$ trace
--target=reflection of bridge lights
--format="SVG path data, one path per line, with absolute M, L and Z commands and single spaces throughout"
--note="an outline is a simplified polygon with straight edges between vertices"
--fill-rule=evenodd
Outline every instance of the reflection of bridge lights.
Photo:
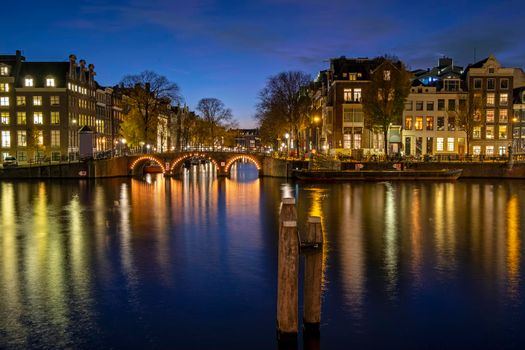
M 164 166 L 162 161 L 152 156 L 142 156 L 133 161 L 130 167 L 131 170 L 134 171 L 137 164 L 142 161 L 145 160 L 153 161 L 161 167 L 163 173 L 167 172 L 166 171 L 166 167 Z
M 234 157 L 229 160 L 225 167 L 225 171 L 229 171 L 230 168 L 233 163 L 239 160 L 248 160 L 256 166 L 257 170 L 259 170 L 262 168 L 261 167 L 258 161 L 252 157 L 250 156 L 243 155 L 239 155 Z

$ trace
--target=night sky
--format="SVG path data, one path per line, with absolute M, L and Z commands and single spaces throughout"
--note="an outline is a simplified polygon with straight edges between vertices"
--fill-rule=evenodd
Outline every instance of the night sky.
M 411 69 L 432 67 L 443 54 L 453 58 L 458 65 L 465 65 L 493 53 L 504 66 L 521 67 L 525 66 L 525 46 L 522 41 L 525 13 L 522 1 L 397 1 L 375 0 L 356 1 L 348 0 L 292 0 L 224 1 L 202 0 L 171 1 L 167 0 L 132 0 L 102 1 L 92 0 L 40 1 L 3 1 L 1 7 L 0 36 L 0 54 L 12 54 L 19 48 L 29 61 L 66 61 L 71 52 L 95 65 L 99 84 L 114 85 L 125 75 L 149 69 L 166 76 L 180 86 L 186 102 L 193 110 L 201 97 L 217 97 L 231 108 L 241 127 L 255 127 L 253 116 L 258 93 L 269 76 L 285 70 L 302 70 L 314 76 L 318 71 L 327 67 L 327 59 L 334 57 L 372 57 L 385 54 L 395 55 L 406 62 Z

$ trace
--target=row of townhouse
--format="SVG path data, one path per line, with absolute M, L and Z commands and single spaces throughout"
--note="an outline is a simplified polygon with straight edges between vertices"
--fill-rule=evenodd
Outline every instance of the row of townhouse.
M 465 68 L 454 65 L 452 59 L 445 57 L 440 59 L 437 66 L 431 69 L 413 71 L 412 89 L 407 97 L 402 119 L 390 126 L 387 140 L 390 152 L 413 156 L 436 155 L 460 155 L 469 154 L 490 156 L 505 155 L 511 146 L 515 152 L 523 152 L 525 145 L 525 74 L 521 68 L 503 68 L 493 55 Z M 312 122 L 310 132 L 311 148 L 317 148 L 338 152 L 351 152 L 355 154 L 381 154 L 385 140 L 381 134 L 366 128 L 361 100 L 364 88 L 370 81 L 370 73 L 382 63 L 377 59 L 340 57 L 331 60 L 329 69 L 320 72 L 314 84 Z M 471 100 L 481 101 L 478 119 L 469 139 L 458 118 L 458 110 Z
M 77 61 L 76 55 L 70 55 L 68 60 L 63 62 L 29 62 L 18 50 L 15 55 L 0 55 L 0 162 L 8 156 L 15 156 L 19 162 L 23 162 L 47 159 L 53 161 L 70 160 L 79 158 L 80 139 L 79 132 L 87 132 L 92 135 L 93 153 L 106 155 L 119 153 L 126 148 L 126 142 L 121 135 L 121 124 L 126 111 L 127 97 L 125 88 L 121 86 L 107 87 L 99 85 L 95 79 L 96 74 L 94 64 L 86 64 L 85 60 Z M 177 149 L 185 142 L 183 132 L 184 122 L 192 112 L 185 106 L 176 106 L 166 103 L 162 108 L 156 129 L 156 140 L 149 146 L 155 151 L 165 151 Z
M 15 55 L 0 55 L 0 152 L 3 160 L 7 155 L 16 156 L 20 162 L 45 159 L 55 161 L 78 158 L 79 146 L 79 129 L 93 132 L 94 151 L 102 152 L 110 150 L 119 133 L 119 124 L 122 119 L 121 101 L 110 88 L 101 87 L 95 80 L 94 64 L 87 65 L 84 59 L 77 62 L 75 55 L 70 55 L 68 62 L 28 62 L 19 50 Z

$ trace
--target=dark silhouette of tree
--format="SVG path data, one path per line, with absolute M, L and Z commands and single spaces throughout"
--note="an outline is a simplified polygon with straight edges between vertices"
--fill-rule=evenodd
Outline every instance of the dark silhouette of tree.
M 299 133 L 303 129 L 307 126 L 309 119 L 309 113 L 311 105 L 311 101 L 307 89 L 311 82 L 311 77 L 306 73 L 299 71 L 287 71 L 268 78 L 266 86 L 260 91 L 256 117 L 261 131 L 261 137 L 263 141 L 274 143 L 278 138 L 282 138 L 286 132 L 290 133 L 290 138 L 297 142 Z
M 198 102 L 197 109 L 200 113 L 200 115 L 208 132 L 209 141 L 214 150 L 216 145 L 220 141 L 219 136 L 220 138 L 221 129 L 228 129 L 233 121 L 233 116 L 231 110 L 225 106 L 223 102 L 216 98 L 203 98 Z
M 406 69 L 404 64 L 395 58 L 381 57 L 379 65 L 371 72 L 370 83 L 364 88 L 362 100 L 363 109 L 366 127 L 383 134 L 385 142 L 384 147 L 385 155 L 388 155 L 388 131 L 391 124 L 400 124 L 405 101 L 410 91 L 410 74 Z
M 481 117 L 484 113 L 484 101 L 481 94 L 471 94 L 460 98 L 459 103 L 454 110 L 448 110 L 449 118 L 451 116 L 455 117 L 455 124 L 461 128 L 466 133 L 466 145 L 467 155 L 469 155 L 469 146 L 473 136 L 474 130 L 476 127 L 481 125 Z
M 166 110 L 166 106 L 181 100 L 180 90 L 176 83 L 171 82 L 165 77 L 151 71 L 145 71 L 136 75 L 131 75 L 125 76 L 119 85 L 119 92 L 123 94 L 124 114 L 124 122 L 122 126 L 122 134 L 131 143 L 137 140 L 146 144 L 156 144 L 158 119 L 162 112 Z

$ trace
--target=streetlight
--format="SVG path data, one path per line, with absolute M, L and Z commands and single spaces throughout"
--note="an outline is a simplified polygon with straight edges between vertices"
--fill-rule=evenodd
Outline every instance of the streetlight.
M 319 123 L 321 119 L 319 116 L 315 116 L 313 119 L 314 122 L 316 126 L 316 137 L 315 148 L 317 152 L 319 149 Z

